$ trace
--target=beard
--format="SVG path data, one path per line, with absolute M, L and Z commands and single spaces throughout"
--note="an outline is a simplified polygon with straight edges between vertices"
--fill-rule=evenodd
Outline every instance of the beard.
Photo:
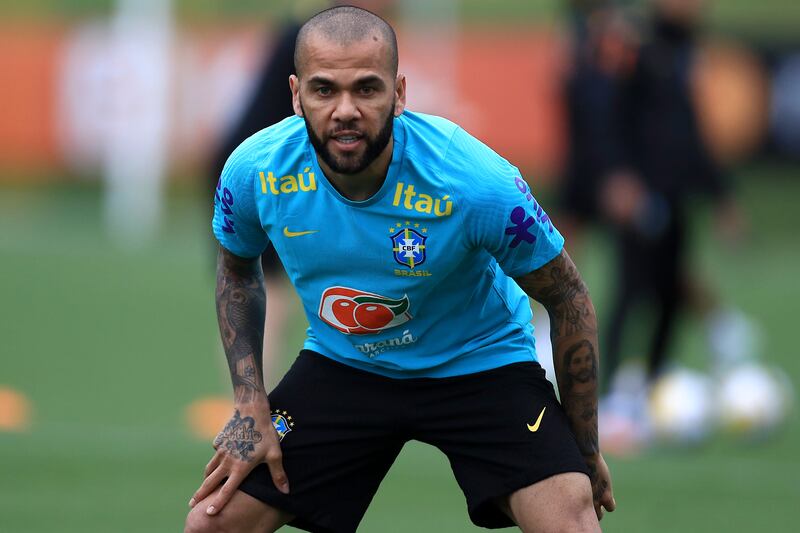
M 316 133 L 307 119 L 301 102 L 305 126 L 311 143 L 319 157 L 335 172 L 341 174 L 356 174 L 367 168 L 383 151 L 387 146 L 393 133 L 394 105 L 389 108 L 387 115 L 379 132 L 373 138 L 365 134 L 362 138 L 366 147 L 360 155 L 356 153 L 336 156 L 328 147 L 329 135 L 324 138 Z M 361 131 L 352 123 L 345 123 L 337 127 L 337 131 L 344 130 L 352 130 Z

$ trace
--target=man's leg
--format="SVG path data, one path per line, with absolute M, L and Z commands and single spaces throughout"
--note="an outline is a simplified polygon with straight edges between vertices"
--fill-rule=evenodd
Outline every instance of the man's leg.
M 210 517 L 206 512 L 207 507 L 216 496 L 218 489 L 196 505 L 188 514 L 185 526 L 185 533 L 218 533 L 234 531 L 244 533 L 270 533 L 275 531 L 292 519 L 291 515 L 274 508 L 251 496 L 238 490 L 220 513 Z
M 510 495 L 505 502 L 501 502 L 501 507 L 521 529 L 524 533 L 554 533 L 559 532 L 584 533 L 601 531 L 593 505 L 591 486 L 588 477 L 581 473 L 570 472 L 552 476 L 527 487 L 518 490 Z
M 617 271 L 609 321 L 604 337 L 605 341 L 602 352 L 601 377 L 601 390 L 606 393 L 610 391 L 610 386 L 622 360 L 622 344 L 627 325 L 632 316 L 633 307 L 642 297 L 648 284 L 649 268 L 644 264 L 647 260 L 647 251 L 635 236 L 621 231 L 615 238 L 616 263 L 615 267 Z
M 526 532 L 598 532 L 586 461 L 580 453 L 568 420 L 542 367 L 536 362 L 524 362 L 450 379 L 409 382 L 409 400 L 418 416 L 414 438 L 438 447 L 447 455 L 457 481 L 465 495 L 471 520 L 479 527 L 500 528 L 517 524 Z
M 186 532 L 241 531 L 247 533 L 273 531 L 290 520 L 293 527 L 313 531 L 355 531 L 376 491 L 407 439 L 401 434 L 396 422 L 404 413 L 403 393 L 394 380 L 349 367 L 304 349 L 269 397 L 274 425 L 278 428 L 283 456 L 283 463 L 291 488 L 289 495 L 279 492 L 273 483 L 266 464 L 258 464 L 241 483 L 238 491 L 217 517 L 209 518 L 204 513 L 213 495 L 198 504 L 187 519 Z

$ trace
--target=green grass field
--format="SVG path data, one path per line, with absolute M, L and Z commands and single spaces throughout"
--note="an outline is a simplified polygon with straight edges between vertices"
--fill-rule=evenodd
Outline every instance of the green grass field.
M 34 405 L 30 429 L 22 433 L 0 432 L 0 532 L 164 532 L 181 530 L 190 495 L 201 480 L 202 467 L 210 456 L 210 444 L 192 437 L 183 416 L 187 404 L 202 396 L 229 394 L 213 316 L 213 287 L 204 211 L 194 193 L 179 190 L 170 195 L 168 218 L 156 244 L 141 250 L 119 249 L 103 232 L 99 191 L 93 187 L 50 186 L 39 189 L 0 188 L 0 294 L 2 298 L 0 385 L 22 391 Z M 721 436 L 696 451 L 656 449 L 634 459 L 610 459 L 619 511 L 603 520 L 606 532 L 783 532 L 791 530 L 800 493 L 800 429 L 796 413 L 784 433 L 767 443 L 750 447 Z M 800 385 L 800 362 L 795 331 L 800 290 L 800 252 L 796 234 L 800 185 L 797 169 L 757 166 L 742 172 L 742 199 L 752 220 L 753 236 L 749 245 L 736 252 L 721 248 L 702 222 L 697 227 L 698 266 L 735 302 L 760 321 L 766 334 L 766 359 L 783 367 Z M 474 532 L 467 518 L 464 503 L 443 456 L 422 445 L 408 445 L 389 474 L 362 525 L 361 532 Z M 598 234 L 578 256 L 603 320 L 609 277 L 607 242 Z M 702 365 L 701 328 L 688 320 L 682 328 L 677 350 L 680 360 L 694 366 Z M 291 331 L 292 352 L 300 342 L 305 320 L 297 315 Z

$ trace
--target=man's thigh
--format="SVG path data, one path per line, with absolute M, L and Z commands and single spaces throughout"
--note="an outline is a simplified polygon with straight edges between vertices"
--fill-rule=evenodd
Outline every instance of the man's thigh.
M 570 473 L 588 482 L 588 470 L 554 390 L 537 362 L 513 364 L 479 373 L 440 380 L 427 386 L 425 382 L 417 384 L 416 399 L 426 405 L 418 408 L 420 423 L 414 437 L 437 447 L 447 455 L 456 478 L 466 497 L 470 517 L 477 526 L 492 528 L 512 526 L 514 521 L 497 505 L 514 492 L 562 474 Z
M 303 351 L 279 384 L 269 395 L 273 423 L 278 431 L 283 457 L 283 464 L 290 486 L 290 494 L 282 494 L 274 487 L 266 465 L 259 464 L 240 485 L 240 490 L 271 506 L 296 516 L 290 525 L 303 529 L 318 531 L 355 531 L 378 487 L 406 440 L 396 427 L 401 397 L 392 380 L 348 367 L 312 352 Z
M 293 516 L 272 507 L 253 497 L 238 490 L 223 509 L 217 515 L 209 516 L 205 511 L 217 495 L 220 489 L 216 489 L 211 495 L 196 504 L 187 517 L 185 528 L 185 533 L 208 533 L 224 531 L 235 531 L 243 533 L 271 533 L 290 521 Z
M 565 473 L 555 475 L 512 493 L 505 501 L 501 502 L 501 506 L 521 529 L 524 533 L 553 533 L 565 531 L 577 533 L 592 533 L 601 532 L 593 504 L 591 487 L 588 476 L 580 473 Z

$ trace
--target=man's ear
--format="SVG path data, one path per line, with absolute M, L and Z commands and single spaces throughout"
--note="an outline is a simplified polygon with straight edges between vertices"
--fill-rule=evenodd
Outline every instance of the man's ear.
M 296 115 L 302 117 L 303 115 L 303 111 L 299 96 L 300 86 L 300 81 L 296 75 L 290 75 L 289 80 L 289 84 L 292 96 L 292 103 L 293 109 Z
M 396 79 L 395 88 L 396 93 L 395 97 L 394 116 L 400 116 L 406 108 L 406 77 L 402 74 L 398 74 Z

